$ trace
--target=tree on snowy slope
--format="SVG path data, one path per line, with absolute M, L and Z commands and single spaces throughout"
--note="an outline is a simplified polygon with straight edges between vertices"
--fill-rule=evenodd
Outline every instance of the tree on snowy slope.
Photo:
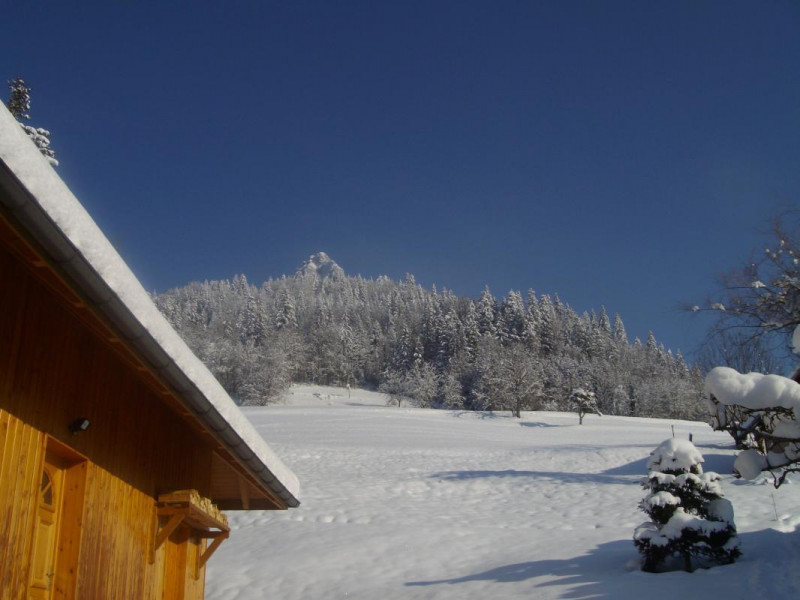
M 665 441 L 654 450 L 647 464 L 650 473 L 641 485 L 649 492 L 639 505 L 651 520 L 637 527 L 634 534 L 634 543 L 643 557 L 642 569 L 646 571 L 670 570 L 675 560 L 681 561 L 683 569 L 690 572 L 696 567 L 706 567 L 715 564 L 730 564 L 741 554 L 735 526 L 731 502 L 723 498 L 718 475 L 712 472 L 702 473 L 703 456 L 691 442 L 672 438 Z
M 578 412 L 579 418 L 579 424 L 581 424 L 586 414 L 593 413 L 602 416 L 597 404 L 597 399 L 595 393 L 582 388 L 576 388 L 571 393 L 568 399 L 569 404 Z
M 541 368 L 537 361 L 527 352 L 521 342 L 505 347 L 498 340 L 484 339 L 480 345 L 481 354 L 480 367 L 480 395 L 487 399 L 486 409 L 495 410 L 508 410 L 515 418 L 521 418 L 521 412 L 538 408 L 543 389 Z
M 379 387 L 379 391 L 387 395 L 387 404 L 397 403 L 397 407 L 401 407 L 403 401 L 412 402 L 419 407 L 430 407 L 436 396 L 438 389 L 435 370 L 429 365 L 423 363 L 418 366 L 404 373 L 394 372 L 388 374 L 383 382 Z
M 31 139 L 52 166 L 58 166 L 58 162 L 55 158 L 55 152 L 50 146 L 50 132 L 42 128 L 35 128 L 22 122 L 22 120 L 30 120 L 30 89 L 22 78 L 16 78 L 8 82 L 8 86 L 11 92 L 11 95 L 8 101 L 7 106 L 12 115 L 20 122 L 20 126 Z
M 378 389 L 382 393 L 387 394 L 387 405 L 397 403 L 398 408 L 401 407 L 403 400 L 408 400 L 408 385 L 406 373 L 394 371 L 386 374 L 381 384 Z

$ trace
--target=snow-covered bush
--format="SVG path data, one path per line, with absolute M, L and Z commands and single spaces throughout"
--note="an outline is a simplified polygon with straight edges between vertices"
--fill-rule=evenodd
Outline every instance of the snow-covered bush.
M 647 464 L 650 474 L 641 484 L 649 492 L 639 505 L 651 520 L 637 527 L 634 534 L 634 543 L 643 557 L 642 569 L 646 571 L 669 570 L 675 561 L 682 561 L 682 567 L 689 572 L 698 567 L 732 563 L 740 554 L 731 502 L 723 498 L 718 475 L 712 472 L 702 473 L 703 456 L 691 442 L 672 438 L 665 441 L 654 450 Z
M 571 393 L 568 399 L 568 403 L 578 412 L 579 420 L 579 424 L 581 424 L 586 414 L 593 413 L 602 416 L 597 404 L 596 394 L 583 388 L 575 388 Z
M 781 486 L 788 472 L 800 472 L 800 384 L 786 377 L 756 373 L 742 374 L 733 369 L 725 367 L 716 367 L 707 375 L 706 384 L 712 421 L 715 429 L 730 431 L 739 446 L 748 448 L 737 457 L 734 467 L 744 478 L 753 478 L 765 469 L 773 472 L 776 487 Z

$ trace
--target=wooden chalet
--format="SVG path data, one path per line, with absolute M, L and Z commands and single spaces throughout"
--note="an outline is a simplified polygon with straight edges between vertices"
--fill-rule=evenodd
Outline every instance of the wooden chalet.
M 214 378 L 159 313 L 144 289 L 60 178 L 40 154 L 4 106 L 0 110 L 0 599 L 84 599 L 88 600 L 195 599 L 204 597 L 205 563 L 230 532 L 223 510 L 282 509 L 297 506 L 299 485 L 294 475 L 273 453 Z

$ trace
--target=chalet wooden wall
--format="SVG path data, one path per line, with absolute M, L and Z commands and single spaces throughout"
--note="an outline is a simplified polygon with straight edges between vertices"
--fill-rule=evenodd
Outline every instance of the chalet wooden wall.
M 108 347 L 110 343 L 88 329 L 61 298 L 40 282 L 31 268 L 0 243 L 0 599 L 26 598 L 33 519 L 48 436 L 62 442 L 87 459 L 79 467 L 86 470 L 71 485 L 84 487 L 71 493 L 82 496 L 82 502 L 72 506 L 77 536 L 74 549 L 58 547 L 61 554 L 77 553 L 73 570 L 56 583 L 56 597 L 71 597 L 94 599 L 180 598 L 179 587 L 187 598 L 202 598 L 204 572 L 197 581 L 191 576 L 171 594 L 163 596 L 165 555 L 178 552 L 196 553 L 196 543 L 181 544 L 188 534 L 179 530 L 159 549 L 152 564 L 147 560 L 153 537 L 156 495 L 178 489 L 194 488 L 209 496 L 212 447 L 158 398 L 139 373 Z M 92 420 L 89 431 L 71 435 L 67 425 L 80 416 Z
M 2 450 L 0 457 L 0 598 L 24 598 L 27 582 L 28 572 L 13 567 L 19 556 L 30 556 L 31 549 L 30 545 L 34 506 L 32 496 L 38 488 L 37 476 L 40 463 L 43 434 L 17 420 L 0 410 L 0 446 Z

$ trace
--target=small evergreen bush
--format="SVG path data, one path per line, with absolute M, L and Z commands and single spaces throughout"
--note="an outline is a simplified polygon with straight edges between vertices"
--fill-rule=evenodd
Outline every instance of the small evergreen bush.
M 646 571 L 670 570 L 678 564 L 685 570 L 691 572 L 694 568 L 733 563 L 740 554 L 732 506 L 728 500 L 722 497 L 718 474 L 712 472 L 702 473 L 703 457 L 694 445 L 686 440 L 668 439 L 655 449 L 648 462 L 649 475 L 641 484 L 649 492 L 639 505 L 651 520 L 637 527 L 634 534 L 634 543 L 643 557 L 642 569 Z

